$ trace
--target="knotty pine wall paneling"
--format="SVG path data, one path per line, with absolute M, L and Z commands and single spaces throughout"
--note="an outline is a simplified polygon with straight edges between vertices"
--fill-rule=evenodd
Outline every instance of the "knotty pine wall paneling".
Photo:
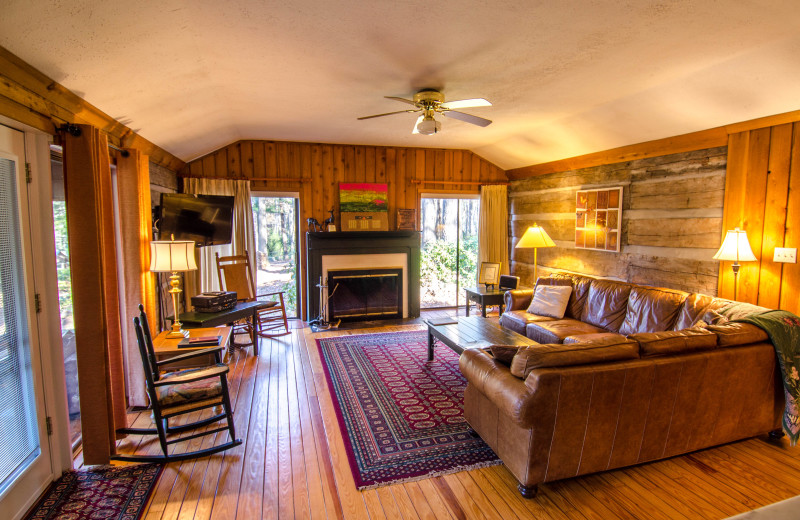
M 513 181 L 509 184 L 512 272 L 521 278 L 522 285 L 533 286 L 533 250 L 513 248 L 528 226 L 538 222 L 556 242 L 557 248 L 539 248 L 538 255 L 540 276 L 557 269 L 638 283 L 712 294 L 717 292 L 718 262 L 711 258 L 721 243 L 721 237 L 727 153 L 726 146 L 717 147 L 540 175 Z M 578 249 L 574 247 L 576 190 L 623 186 L 623 215 L 620 253 Z
M 800 266 L 796 264 L 777 263 L 772 261 L 775 247 L 800 247 L 800 121 L 734 133 L 729 136 L 725 207 L 723 219 L 723 232 L 738 226 L 746 231 L 757 262 L 743 262 L 739 276 L 738 300 L 772 308 L 780 308 L 796 313 L 800 312 Z M 724 297 L 733 298 L 733 276 L 730 262 L 721 262 L 719 270 L 719 294 Z
M 478 182 L 489 183 L 506 182 L 507 178 L 504 170 L 467 150 L 460 150 L 266 141 L 253 140 L 237 142 L 188 163 L 181 172 L 181 176 L 221 178 L 252 179 L 251 190 L 256 191 L 291 191 L 300 193 L 300 265 L 301 301 L 298 306 L 305 314 L 305 265 L 305 242 L 306 220 L 312 216 L 321 222 L 330 215 L 328 211 L 333 207 L 337 228 L 341 230 L 338 197 L 338 184 L 344 182 L 388 183 L 389 187 L 389 230 L 396 229 L 396 209 L 417 209 L 417 219 L 419 228 L 419 193 L 424 192 L 448 192 L 479 193 Z

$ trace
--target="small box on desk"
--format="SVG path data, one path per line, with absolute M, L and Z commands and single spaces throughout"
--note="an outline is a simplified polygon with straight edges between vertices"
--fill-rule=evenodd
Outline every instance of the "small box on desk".
M 237 293 L 232 291 L 220 291 L 218 292 L 209 292 L 191 297 L 191 303 L 196 312 L 201 312 L 210 313 L 219 312 L 233 308 L 236 304 L 237 300 Z

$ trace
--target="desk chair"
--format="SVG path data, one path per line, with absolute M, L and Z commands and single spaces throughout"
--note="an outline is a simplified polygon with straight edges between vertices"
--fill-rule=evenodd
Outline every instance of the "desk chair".
M 290 334 L 284 303 L 283 291 L 279 291 L 257 295 L 255 283 L 246 249 L 243 255 L 237 255 L 221 257 L 215 252 L 220 286 L 224 290 L 236 292 L 238 301 L 258 301 L 264 303 L 264 307 L 257 310 L 256 323 L 248 326 L 255 326 L 257 336 L 270 338 Z M 253 350 L 258 353 L 256 345 Z
M 140 315 L 133 320 L 146 380 L 146 388 L 152 409 L 155 428 L 120 428 L 117 433 L 141 435 L 158 435 L 162 455 L 134 455 L 117 454 L 110 456 L 112 460 L 165 463 L 210 455 L 239 445 L 243 442 L 236 438 L 227 381 L 228 365 L 219 362 L 219 357 L 224 345 L 198 350 L 160 361 L 156 360 L 146 315 L 139 304 Z M 169 445 L 190 440 L 228 430 L 230 440 L 209 448 L 177 454 L 168 454 Z M 162 374 L 161 367 L 179 361 L 213 353 L 218 362 L 208 367 L 189 369 Z M 169 426 L 170 419 L 193 412 L 222 406 L 222 412 L 210 417 L 179 426 Z M 178 434 L 210 425 L 224 419 L 226 425 L 175 438 L 168 439 L 167 435 Z

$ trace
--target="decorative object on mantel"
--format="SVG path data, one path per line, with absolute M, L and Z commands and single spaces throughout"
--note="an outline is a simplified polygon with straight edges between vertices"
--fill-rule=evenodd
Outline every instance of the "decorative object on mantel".
M 544 229 L 534 222 L 534 225 L 528 228 L 525 232 L 522 237 L 516 245 L 515 248 L 534 248 L 534 270 L 533 283 L 535 284 L 538 279 L 537 272 L 538 258 L 537 256 L 538 248 L 543 247 L 553 247 L 556 245 Z
M 728 230 L 725 239 L 717 252 L 712 259 L 727 261 L 733 261 L 732 268 L 734 276 L 734 302 L 738 297 L 738 274 L 740 267 L 739 262 L 752 261 L 757 260 L 753 253 L 745 231 L 738 228 L 732 230 Z
M 434 361 L 427 362 L 427 331 L 417 330 L 376 334 L 357 334 L 317 339 L 317 344 L 356 487 L 362 489 L 421 479 L 498 464 L 499 459 L 480 437 L 473 434 L 463 416 L 465 380 L 459 369 L 458 355 L 449 348 L 440 349 Z
M 27 516 L 25 520 L 43 520 L 69 518 L 78 520 L 99 518 L 115 520 L 135 520 L 141 518 L 146 508 L 150 496 L 164 466 L 160 464 L 139 464 L 122 467 L 98 466 L 77 471 L 69 471 L 54 482 Z
M 324 220 L 323 225 L 324 230 L 329 232 L 336 231 L 336 227 L 334 223 L 335 221 L 334 210 L 332 207 L 329 211 L 330 217 Z
M 372 183 L 339 183 L 341 226 L 342 231 L 388 231 L 388 185 Z
M 151 257 L 150 272 L 171 272 L 172 274 L 169 279 L 170 288 L 168 292 L 172 295 L 174 321 L 172 325 L 172 329 L 167 336 L 168 338 L 183 337 L 188 337 L 188 331 L 182 330 L 179 318 L 178 296 L 182 291 L 180 287 L 180 278 L 177 272 L 185 272 L 197 269 L 195 258 L 195 241 L 153 241 L 150 243 L 151 249 Z
M 307 219 L 308 230 L 306 231 L 311 232 L 317 232 L 321 231 L 321 226 L 319 222 L 316 218 L 311 217 Z
M 622 187 L 587 190 L 577 190 L 576 195 L 576 211 L 575 248 L 620 252 L 620 242 L 622 215 Z
M 416 230 L 416 209 L 397 209 L 397 230 L 409 230 L 413 231 Z

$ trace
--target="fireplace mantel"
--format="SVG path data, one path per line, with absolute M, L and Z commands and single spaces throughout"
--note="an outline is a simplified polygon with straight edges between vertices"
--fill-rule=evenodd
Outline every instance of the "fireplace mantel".
M 414 231 L 386 231 L 366 232 L 358 231 L 354 232 L 306 232 L 307 266 L 307 285 L 308 319 L 314 319 L 319 313 L 319 291 L 318 286 L 322 272 L 322 257 L 329 255 L 365 255 L 405 253 L 407 259 L 408 287 L 407 299 L 409 317 L 419 317 L 420 313 L 420 249 L 421 233 Z

